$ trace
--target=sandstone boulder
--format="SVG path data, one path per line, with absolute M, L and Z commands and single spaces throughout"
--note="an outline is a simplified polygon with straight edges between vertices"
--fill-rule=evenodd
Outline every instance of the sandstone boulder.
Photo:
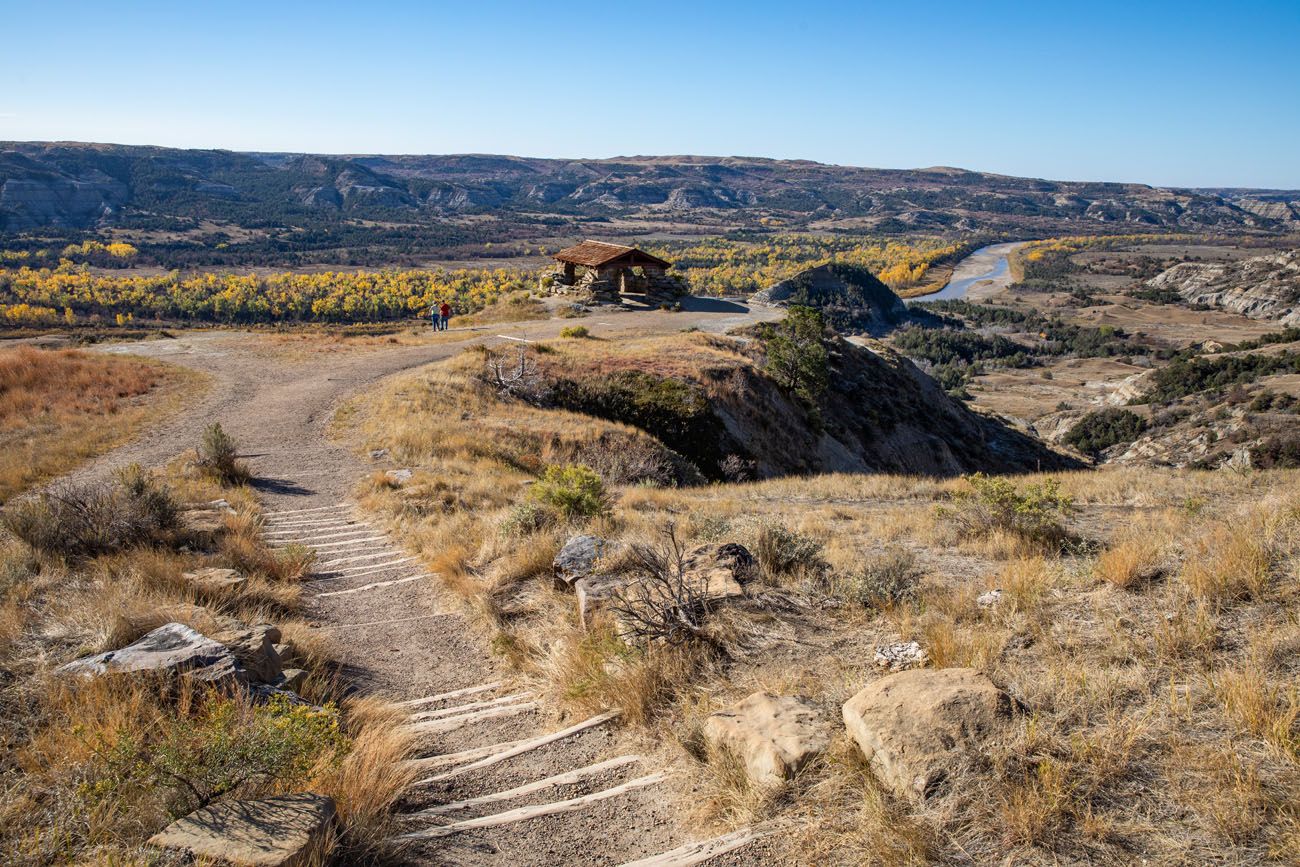
M 974 669 L 958 668 L 937 670 L 919 669 L 886 676 L 866 687 L 842 706 L 845 726 L 869 762 L 874 774 L 899 797 L 921 800 L 940 790 L 953 773 L 974 758 L 988 741 L 998 733 L 1012 713 L 1012 701 L 983 674 Z
M 280 629 L 272 625 L 262 624 L 249 627 L 229 628 L 209 632 L 208 636 L 226 645 L 253 679 L 265 683 L 276 683 L 283 670 L 282 660 L 274 647 L 281 639 Z
M 829 727 L 823 716 L 814 706 L 799 698 L 775 695 L 767 692 L 757 692 L 733 707 L 710 716 L 705 725 L 705 735 L 712 744 L 732 750 L 742 759 L 749 775 L 755 782 L 766 785 L 777 784 L 792 777 L 810 761 L 825 751 L 830 743 Z
M 296 693 L 300 691 L 309 674 L 306 670 L 298 668 L 286 668 L 274 684 L 277 688 Z
M 319 862 L 321 849 L 327 841 L 336 806 L 331 798 L 309 793 L 301 793 L 254 800 L 232 800 L 210 805 L 174 822 L 149 840 L 150 845 L 166 849 L 180 850 L 198 859 L 209 859 L 242 867 L 296 867 Z
M 162 672 L 180 674 L 195 680 L 214 683 L 247 681 L 247 675 L 234 653 L 224 645 L 180 623 L 168 623 L 148 633 L 137 641 L 123 648 L 79 659 L 62 666 L 59 672 L 90 677 L 112 673 L 143 672 Z
M 608 544 L 604 539 L 591 535 L 582 534 L 570 537 L 556 556 L 553 563 L 556 580 L 571 587 L 578 579 L 590 576 L 594 571 L 597 562 L 607 552 Z
M 684 578 L 696 591 L 709 600 L 725 599 L 744 595 L 743 585 L 752 578 L 755 568 L 755 559 L 744 546 L 736 543 L 720 543 L 700 546 L 687 553 L 683 561 Z

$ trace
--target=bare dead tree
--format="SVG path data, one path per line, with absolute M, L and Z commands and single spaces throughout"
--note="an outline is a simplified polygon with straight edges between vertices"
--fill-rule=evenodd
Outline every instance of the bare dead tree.
M 485 380 L 501 394 L 513 396 L 524 396 L 535 392 L 540 382 L 540 377 L 535 359 L 530 356 L 526 347 L 520 346 L 514 358 L 509 358 L 506 353 L 488 350 L 485 359 Z
M 670 522 L 665 528 L 662 541 L 658 546 L 634 545 L 631 551 L 631 581 L 627 587 L 617 592 L 610 609 L 621 624 L 624 637 L 647 641 L 659 640 L 674 646 L 705 638 L 704 626 L 708 612 L 708 600 L 686 577 L 685 548 L 677 536 L 674 524 Z

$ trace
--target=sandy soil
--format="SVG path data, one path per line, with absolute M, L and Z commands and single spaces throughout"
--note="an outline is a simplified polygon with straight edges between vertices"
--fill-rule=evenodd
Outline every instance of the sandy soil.
M 213 386 L 173 418 L 73 474 L 78 481 L 99 478 L 131 461 L 157 467 L 195 445 L 205 425 L 218 420 L 237 441 L 256 475 L 273 544 L 303 540 L 319 549 L 309 613 L 317 627 L 333 634 L 355 688 L 394 700 L 412 700 L 504 680 L 499 688 L 421 705 L 418 711 L 446 711 L 511 695 L 512 686 L 437 582 L 403 551 L 400 539 L 387 538 L 358 515 L 348 500 L 359 478 L 386 464 L 365 459 L 327 438 L 327 427 L 341 403 L 389 376 L 446 357 L 475 342 L 548 339 L 576 320 L 552 320 L 485 327 L 391 343 L 368 341 L 318 352 L 268 335 L 214 331 L 184 333 L 175 339 L 99 347 L 97 351 L 146 355 L 205 372 Z M 680 796 L 669 779 L 570 812 L 417 842 L 407 852 L 408 863 L 545 865 L 617 864 L 667 851 L 689 840 L 673 800 Z M 410 812 L 501 791 L 629 753 L 617 729 L 602 725 L 477 771 L 417 787 L 401 809 Z M 648 311 L 596 313 L 579 321 L 598 336 L 631 328 L 647 333 L 670 333 L 689 327 L 718 331 L 781 313 L 701 298 L 679 313 Z M 535 707 L 428 735 L 420 754 L 434 756 L 520 740 L 560 730 L 579 721 L 554 717 L 542 696 Z M 430 818 L 411 817 L 410 830 L 601 792 L 658 772 L 643 759 L 529 794 Z M 715 863 L 761 863 L 762 844 Z

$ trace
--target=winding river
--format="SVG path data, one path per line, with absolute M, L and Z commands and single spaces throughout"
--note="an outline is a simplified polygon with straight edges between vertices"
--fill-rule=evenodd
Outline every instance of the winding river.
M 906 299 L 907 303 L 924 302 L 968 298 L 972 300 L 981 300 L 1009 285 L 1012 281 L 1007 258 L 1012 251 L 1027 242 L 1009 242 L 986 246 L 975 251 L 958 263 L 953 272 L 948 283 L 939 291 L 925 295 Z

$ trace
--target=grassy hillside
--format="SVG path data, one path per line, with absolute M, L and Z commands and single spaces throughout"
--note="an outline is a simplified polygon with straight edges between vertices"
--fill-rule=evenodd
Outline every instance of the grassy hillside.
M 720 404 L 741 398 L 762 412 L 728 414 L 727 436 L 753 443 L 786 443 L 802 425 L 797 407 L 768 405 L 744 348 L 733 339 L 688 335 L 616 346 L 574 341 L 492 372 L 490 356 L 473 351 L 398 381 L 355 415 L 358 449 L 385 448 L 415 475 L 402 484 L 377 474 L 362 493 L 470 609 L 494 650 L 546 695 L 581 714 L 615 706 L 689 785 L 681 806 L 702 828 L 725 829 L 776 818 L 783 829 L 779 846 L 791 863 L 900 865 L 927 862 L 1121 863 L 1137 858 L 1162 863 L 1286 863 L 1300 855 L 1294 792 L 1300 781 L 1300 713 L 1294 688 L 1300 519 L 1295 472 L 1210 473 L 1143 469 L 940 480 L 894 475 L 836 474 L 674 487 L 643 472 L 675 461 L 660 441 L 624 424 L 569 409 L 547 408 L 513 386 L 540 387 L 558 373 L 587 384 L 598 370 L 612 391 L 651 407 L 687 424 L 702 407 L 683 387 Z M 704 718 L 758 688 L 805 696 L 833 722 L 843 701 L 885 673 L 871 662 L 877 648 L 916 640 L 930 668 L 974 667 L 1010 693 L 1021 709 L 1008 731 L 936 796 L 919 805 L 899 802 L 880 786 L 840 727 L 825 758 L 780 787 L 752 785 L 734 758 L 707 747 Z M 759 572 L 736 601 L 711 606 L 694 637 L 645 643 L 627 639 L 615 616 L 579 622 L 573 596 L 553 584 L 551 557 L 576 532 L 596 533 L 624 551 L 736 541 L 757 554 Z M 611 577 L 636 568 L 637 559 L 615 553 L 599 565 Z M 676 433 L 644 415 L 634 420 L 669 437 Z M 499 371 L 523 370 L 523 378 L 502 380 Z M 680 385 L 650 385 L 661 375 Z M 996 588 L 992 604 L 975 598 Z

